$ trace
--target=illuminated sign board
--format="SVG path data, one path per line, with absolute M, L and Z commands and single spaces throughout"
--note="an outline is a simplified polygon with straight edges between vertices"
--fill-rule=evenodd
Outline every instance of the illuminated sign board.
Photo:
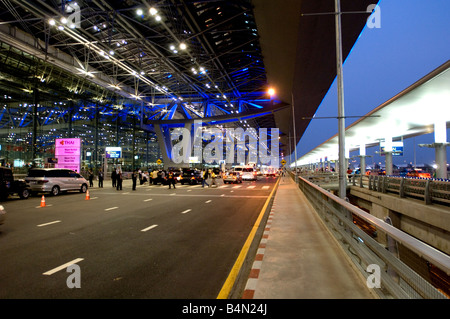
M 111 159 L 117 158 L 121 158 L 122 148 L 120 147 L 106 147 L 105 150 L 106 158 L 113 158 Z
M 392 155 L 395 156 L 403 156 L 403 142 L 392 142 Z M 385 154 L 385 144 L 386 143 L 382 142 L 380 144 L 380 152 L 383 157 Z
M 61 139 L 56 139 L 55 144 L 55 157 L 57 160 L 57 164 L 55 164 L 55 168 L 65 168 L 80 172 L 81 152 L 81 138 L 59 138 Z

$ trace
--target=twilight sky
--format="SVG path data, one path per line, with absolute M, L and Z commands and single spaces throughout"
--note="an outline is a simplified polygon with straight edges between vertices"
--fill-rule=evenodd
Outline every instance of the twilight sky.
M 379 4 L 381 21 L 381 28 L 371 28 L 365 27 L 344 64 L 344 84 L 345 116 L 363 116 L 400 92 L 450 59 L 450 0 L 380 0 Z M 339 132 L 337 119 L 319 119 L 311 121 L 305 133 L 297 146 L 298 158 Z M 433 133 L 404 140 L 404 156 L 394 156 L 394 164 L 413 163 L 432 163 L 434 159 L 434 149 L 424 148 L 416 146 L 420 143 L 433 143 Z M 314 116 L 320 117 L 337 116 L 337 89 L 334 82 Z M 374 153 L 379 147 L 367 148 L 367 155 L 375 155 L 366 161 L 369 166 L 374 162 L 384 162 L 384 158 Z M 346 118 L 346 126 L 350 125 L 357 118 Z M 450 146 L 447 150 L 448 162 L 450 159 Z M 447 130 L 447 142 L 450 136 L 450 130 Z M 355 151 L 350 156 L 357 155 Z

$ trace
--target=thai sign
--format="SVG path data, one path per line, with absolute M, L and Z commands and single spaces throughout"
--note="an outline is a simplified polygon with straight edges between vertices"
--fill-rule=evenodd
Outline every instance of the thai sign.
M 59 139 L 56 139 L 55 144 L 55 157 L 57 160 L 57 164 L 55 164 L 55 168 L 64 168 L 71 169 L 79 173 L 80 171 L 81 142 L 81 138 L 63 138 Z

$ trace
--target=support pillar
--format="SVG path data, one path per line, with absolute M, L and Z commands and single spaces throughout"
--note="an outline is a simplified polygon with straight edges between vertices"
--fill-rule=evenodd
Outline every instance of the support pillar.
M 447 143 L 447 133 L 446 120 L 441 121 L 436 121 L 434 126 L 435 136 L 435 142 L 432 144 L 419 144 L 419 146 L 424 147 L 434 148 L 435 150 L 436 174 L 436 178 L 448 179 L 447 168 L 447 158 L 446 149 L 450 144 L 450 143 Z
M 390 152 L 385 152 L 385 166 L 386 176 L 393 175 L 393 158 L 392 151 L 388 151 Z
M 36 81 L 33 91 L 33 106 L 32 110 L 33 116 L 33 124 L 32 145 L 32 160 L 33 164 L 35 164 L 35 160 L 37 156 L 37 137 L 38 119 L 39 115 L 38 110 L 39 98 L 39 94 L 38 85 Z
M 177 166 L 172 160 L 172 143 L 169 130 L 164 130 L 164 126 L 163 128 L 160 124 L 155 124 L 154 126 L 162 156 L 163 157 L 164 169 L 168 169 L 170 167 Z
M 336 15 L 335 13 L 336 39 L 336 54 L 338 99 L 338 132 L 339 154 L 339 198 L 346 199 L 347 184 L 345 160 L 345 122 L 344 99 L 344 86 L 342 65 L 343 61 L 342 52 L 341 25 L 341 13 L 340 0 L 335 0 L 335 7 Z
M 392 138 L 391 136 L 387 136 L 385 139 L 384 156 L 385 154 L 385 167 L 386 175 L 392 175 L 393 173 L 393 160 L 392 156 L 393 151 L 392 142 Z
M 98 103 L 96 103 L 95 120 L 95 140 L 94 159 L 94 166 L 93 170 L 94 174 L 97 174 L 98 172 L 98 158 L 99 158 L 98 154 L 99 134 L 99 107 Z

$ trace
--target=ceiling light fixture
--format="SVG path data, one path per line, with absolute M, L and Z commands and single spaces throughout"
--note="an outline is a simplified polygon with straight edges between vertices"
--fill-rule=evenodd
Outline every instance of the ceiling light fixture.
M 152 7 L 149 9 L 149 13 L 153 16 L 156 15 L 158 11 L 156 11 L 158 10 Z

